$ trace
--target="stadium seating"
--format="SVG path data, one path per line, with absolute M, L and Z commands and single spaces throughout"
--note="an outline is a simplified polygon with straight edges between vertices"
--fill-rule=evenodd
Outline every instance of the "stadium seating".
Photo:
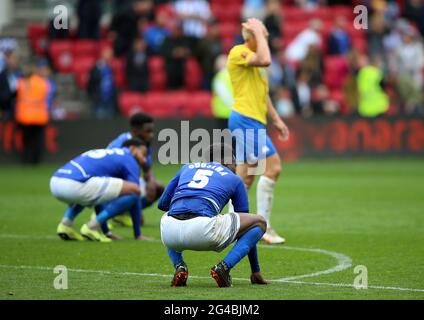
M 44 55 L 47 53 L 48 33 L 48 29 L 46 25 L 44 24 L 29 24 L 27 30 L 27 35 L 30 42 L 31 48 L 35 54 L 40 55 Z
M 130 117 L 133 113 L 137 112 L 146 111 L 144 105 L 145 107 L 145 100 L 146 102 L 145 96 L 140 93 L 136 92 L 132 92 L 126 91 L 128 92 L 123 92 L 119 97 L 118 101 L 120 110 L 122 115 L 126 117 Z
M 150 90 L 154 91 L 163 90 L 166 88 L 167 78 L 165 68 L 165 62 L 163 57 L 159 56 L 153 56 L 148 59 L 149 81 Z
M 344 86 L 344 81 L 349 71 L 348 64 L 345 56 L 333 55 L 335 56 L 326 56 L 324 59 L 324 82 L 330 90 L 335 89 L 340 89 Z
M 191 91 L 200 89 L 203 79 L 203 74 L 201 68 L 199 64 L 195 58 L 189 58 L 186 63 L 185 68 L 185 86 L 187 90 Z
M 79 88 L 83 90 L 86 88 L 89 73 L 96 61 L 96 58 L 92 56 L 88 56 L 84 57 L 83 56 L 75 59 L 75 63 L 73 65 L 73 73 L 75 77 L 76 82 Z
M 64 73 L 71 73 L 73 69 L 73 62 L 74 64 L 72 50 L 73 45 L 71 40 L 56 40 L 55 41 L 51 41 L 48 48 L 48 52 L 51 59 L 53 63 L 54 68 L 59 72 Z

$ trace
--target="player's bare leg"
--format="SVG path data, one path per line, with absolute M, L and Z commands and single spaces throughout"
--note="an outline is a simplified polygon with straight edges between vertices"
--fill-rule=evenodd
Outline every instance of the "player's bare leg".
M 266 219 L 268 228 L 266 232 L 263 237 L 264 241 L 271 244 L 275 244 L 284 243 L 285 239 L 277 234 L 277 233 L 271 226 L 270 220 L 272 208 L 274 193 L 275 184 L 278 179 L 282 169 L 281 164 L 281 160 L 277 152 L 271 156 L 266 159 L 265 172 L 260 177 L 257 186 L 257 208 L 258 214 L 262 215 Z

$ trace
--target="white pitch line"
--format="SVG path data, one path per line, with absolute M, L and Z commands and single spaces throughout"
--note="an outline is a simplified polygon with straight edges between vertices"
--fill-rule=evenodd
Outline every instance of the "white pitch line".
M 332 251 L 316 248 L 307 248 L 287 246 L 258 245 L 258 247 L 274 249 L 292 250 L 318 253 L 328 255 L 336 259 L 338 264 L 332 268 L 308 274 L 277 279 L 269 280 L 270 282 L 321 286 L 344 287 L 354 288 L 354 284 L 336 283 L 325 283 L 317 282 L 299 281 L 296 279 L 301 279 L 323 275 L 342 271 L 351 267 L 352 266 L 352 262 L 351 258 L 343 254 Z M 152 277 L 172 277 L 172 275 L 128 272 L 118 272 L 97 270 L 79 269 L 67 269 L 74 272 L 95 273 L 118 275 L 149 276 Z M 23 239 L 58 239 L 54 236 L 36 236 L 9 234 L 0 234 L 0 238 Z M 424 292 L 424 289 L 413 288 L 391 287 L 373 285 L 369 285 L 368 288 L 374 289 L 403 291 Z M 53 269 L 49 267 L 37 266 L 16 266 L 0 265 L 1 268 L 26 269 L 49 270 Z M 204 279 L 209 279 L 208 277 L 196 276 L 190 276 L 191 278 Z M 247 279 L 241 278 L 233 278 L 234 280 L 243 281 L 248 281 Z M 149 242 L 162 242 L 158 240 L 153 240 Z
M 82 269 L 78 269 L 68 268 L 68 271 L 82 273 L 96 273 L 104 275 L 111 275 L 134 276 L 157 277 L 163 277 L 172 278 L 173 275 L 160 274 L 154 273 L 121 272 L 110 271 L 102 270 Z M 343 287 L 354 288 L 354 284 L 336 283 L 329 283 L 311 282 L 303 281 L 285 280 L 277 279 L 275 280 L 269 280 L 270 282 L 281 283 L 294 284 L 307 285 L 322 286 Z M 22 265 L 18 266 L 10 265 L 0 265 L 0 268 L 13 269 L 28 269 L 46 271 L 53 271 L 53 267 L 41 266 L 36 266 Z M 424 292 L 424 289 L 413 288 L 391 287 L 373 285 L 369 285 L 367 289 L 386 290 L 404 291 L 419 292 Z M 190 278 L 203 279 L 210 279 L 210 277 L 196 276 L 190 276 Z M 240 278 L 233 278 L 234 280 L 241 281 L 249 281 L 248 279 Z
M 285 246 L 281 247 L 268 245 L 258 245 L 258 247 L 269 248 L 279 248 L 287 250 L 293 250 L 306 252 L 310 252 L 328 255 L 336 259 L 337 261 L 337 265 L 331 268 L 325 270 L 319 271 L 313 273 L 296 276 L 286 277 L 287 278 L 276 279 L 279 281 L 288 281 L 306 278 L 318 276 L 337 272 L 342 271 L 351 267 L 352 265 L 352 259 L 346 255 L 332 251 L 316 248 L 308 248 Z

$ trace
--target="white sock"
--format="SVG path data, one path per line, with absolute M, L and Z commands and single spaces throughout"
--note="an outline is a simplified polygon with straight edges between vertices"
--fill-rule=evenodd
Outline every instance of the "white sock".
M 231 198 L 228 203 L 228 213 L 233 213 L 234 211 L 234 206 L 232 204 Z
M 267 223 L 267 227 L 269 228 L 271 227 L 270 223 L 270 219 L 273 201 L 275 181 L 269 178 L 264 176 L 260 176 L 257 186 L 257 213 L 264 217 Z
M 87 223 L 88 228 L 92 229 L 90 230 L 95 230 L 99 229 L 100 226 L 96 219 L 93 219 Z

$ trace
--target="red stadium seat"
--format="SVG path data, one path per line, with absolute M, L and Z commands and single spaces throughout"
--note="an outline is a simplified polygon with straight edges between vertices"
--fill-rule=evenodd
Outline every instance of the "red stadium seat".
M 121 89 L 125 88 L 126 84 L 125 69 L 125 60 L 121 58 L 113 58 L 111 62 L 111 66 L 114 73 L 114 78 L 116 86 Z
M 211 107 L 211 102 L 212 96 L 210 92 L 204 91 L 199 91 L 191 94 L 184 109 L 183 114 L 185 117 L 190 118 L 196 116 L 201 116 L 210 117 L 212 116 Z
M 70 73 L 73 69 L 73 65 L 72 42 L 68 40 L 56 40 L 50 42 L 48 50 L 50 58 L 52 59 L 54 68 L 59 72 L 64 73 Z
M 34 53 L 38 55 L 45 55 L 47 50 L 48 34 L 48 29 L 47 25 L 43 24 L 29 24 L 27 30 L 27 35 L 29 39 L 31 47 Z
M 86 56 L 88 57 L 81 57 L 75 58 L 75 61 L 73 65 L 73 71 L 76 81 L 77 84 L 80 89 L 85 89 L 87 84 L 89 72 L 92 69 L 96 62 L 96 58 L 91 56 Z
M 73 43 L 73 55 L 75 60 L 79 57 L 87 57 L 85 56 L 95 57 L 99 56 L 100 49 L 99 44 L 97 41 L 87 40 L 78 40 L 74 42 Z
M 164 94 L 160 92 L 149 92 L 146 96 L 146 112 L 150 113 L 153 116 L 159 118 L 174 117 L 178 117 L 179 114 L 184 106 L 186 93 L 182 92 L 174 91 L 176 92 L 168 92 Z
M 324 58 L 324 82 L 328 87 L 330 89 L 341 89 L 344 84 L 344 81 L 349 71 L 348 64 L 345 56 L 333 55 L 335 56 L 328 56 Z
M 241 11 L 241 5 L 238 3 L 234 3 L 231 2 L 227 3 L 222 3 L 214 5 L 211 6 L 211 8 L 215 18 L 219 21 L 224 22 L 236 22 L 240 21 Z
M 160 90 L 164 90 L 166 87 L 167 79 L 165 67 L 165 62 L 163 57 L 159 56 L 153 56 L 148 59 L 149 80 L 150 90 L 154 90 L 155 91 Z
M 119 97 L 119 107 L 122 115 L 126 117 L 129 117 L 136 112 L 145 111 L 147 110 L 145 109 L 146 101 L 145 96 L 140 93 L 136 92 L 123 92 Z
M 187 90 L 197 90 L 201 87 L 203 78 L 202 70 L 197 60 L 193 58 L 189 58 L 186 63 L 185 68 L 185 86 Z
M 223 22 L 219 24 L 220 37 L 232 37 L 234 38 L 237 35 L 241 33 L 241 28 L 239 23 L 231 22 Z

